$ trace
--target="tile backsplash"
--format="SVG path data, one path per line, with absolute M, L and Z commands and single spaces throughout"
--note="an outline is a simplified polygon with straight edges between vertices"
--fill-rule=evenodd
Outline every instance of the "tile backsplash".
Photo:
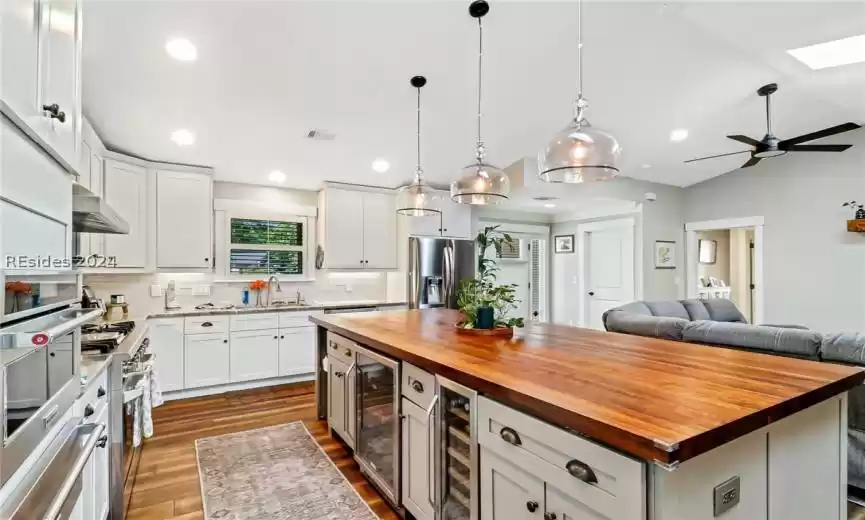
M 98 296 L 108 301 L 111 294 L 123 294 L 129 306 L 129 316 L 134 318 L 164 309 L 164 299 L 162 295 L 152 296 L 152 286 L 157 285 L 163 293 L 171 279 L 175 281 L 177 300 L 182 307 L 186 308 L 210 302 L 218 305 L 228 303 L 240 306 L 243 290 L 250 282 L 214 282 L 213 274 L 189 273 L 157 273 L 153 274 L 93 274 L 84 276 L 84 283 L 92 288 Z M 324 270 L 316 272 L 316 281 L 298 282 L 280 281 L 282 293 L 275 293 L 273 298 L 293 300 L 298 289 L 306 302 L 321 302 L 371 300 L 388 300 L 388 281 L 385 273 L 369 273 L 333 272 Z M 250 301 L 254 303 L 254 294 L 250 294 Z

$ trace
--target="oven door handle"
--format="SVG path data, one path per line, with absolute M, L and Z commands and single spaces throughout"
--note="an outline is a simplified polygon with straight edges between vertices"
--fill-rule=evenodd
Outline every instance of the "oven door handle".
M 62 514 L 66 508 L 64 508 L 68 499 L 78 483 L 82 472 L 105 429 L 105 424 L 98 424 L 90 434 L 78 458 L 73 465 L 66 478 L 61 485 L 54 499 L 51 503 L 44 517 L 50 519 L 63 519 Z M 78 427 L 81 428 L 87 425 L 83 425 Z
M 69 320 L 44 331 L 44 334 L 47 335 L 47 343 L 51 343 L 56 339 L 64 336 L 73 330 L 99 318 L 104 313 L 99 309 L 93 309 L 91 311 Z

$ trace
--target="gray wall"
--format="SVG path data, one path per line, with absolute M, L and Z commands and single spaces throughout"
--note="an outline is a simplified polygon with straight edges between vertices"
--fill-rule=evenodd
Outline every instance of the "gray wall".
M 865 131 L 860 130 L 820 142 L 854 144 L 853 148 L 841 153 L 792 153 L 782 157 L 766 160 L 754 167 L 735 171 L 688 188 L 685 208 L 686 220 L 690 222 L 726 218 L 764 216 L 764 272 L 765 322 L 804 324 L 818 331 L 865 331 L 865 234 L 846 232 L 846 220 L 852 218 L 852 214 L 839 206 L 849 199 L 865 200 Z

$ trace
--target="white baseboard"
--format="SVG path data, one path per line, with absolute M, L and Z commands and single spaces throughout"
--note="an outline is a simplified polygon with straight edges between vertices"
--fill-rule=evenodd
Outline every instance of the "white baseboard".
M 315 373 L 297 375 L 250 381 L 198 388 L 187 389 L 164 393 L 163 397 L 165 401 L 184 399 L 203 396 L 214 395 L 243 390 L 301 382 L 314 381 Z

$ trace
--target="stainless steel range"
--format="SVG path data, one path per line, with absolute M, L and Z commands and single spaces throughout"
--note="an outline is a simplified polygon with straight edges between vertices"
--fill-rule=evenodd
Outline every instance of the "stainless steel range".
M 135 329 L 135 322 L 131 321 L 122 321 L 108 324 L 89 324 L 81 327 L 81 347 L 83 351 L 97 350 L 105 354 L 110 353 L 115 350 L 126 337 L 130 333 Z

